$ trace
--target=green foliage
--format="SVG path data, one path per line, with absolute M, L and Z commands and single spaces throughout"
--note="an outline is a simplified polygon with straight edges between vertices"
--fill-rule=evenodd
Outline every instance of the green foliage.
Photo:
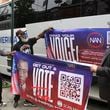
M 7 80 L 3 80 L 3 81 L 2 87 L 5 88 L 9 88 L 11 86 L 10 82 L 6 81 Z
M 33 21 L 34 19 L 34 10 L 32 9 L 32 5 L 34 2 L 34 0 L 17 0 L 15 3 L 14 8 L 15 12 L 14 10 L 14 16 L 15 14 L 14 19 L 15 17 L 14 21 L 15 27 L 24 27 L 25 25 L 26 24 Z

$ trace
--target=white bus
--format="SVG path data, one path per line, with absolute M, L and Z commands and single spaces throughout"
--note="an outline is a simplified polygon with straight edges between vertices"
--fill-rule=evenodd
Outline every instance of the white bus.
M 77 0 L 77 3 L 76 0 L 48 0 L 48 3 L 44 4 L 46 0 L 40 0 L 39 2 L 36 0 L 35 1 L 35 2 L 32 6 L 35 11 L 37 17 L 35 17 L 36 21 L 35 19 L 36 22 L 32 23 L 33 22 L 28 22 L 23 28 L 19 27 L 20 28 L 26 30 L 27 30 L 28 37 L 32 37 L 36 36 L 45 29 L 49 27 L 52 27 L 56 29 L 63 29 L 90 28 L 109 28 L 110 26 L 110 18 L 109 5 L 110 1 L 108 0 L 104 1 L 94 0 Z M 2 27 L 1 25 L 3 25 L 3 20 L 1 20 L 0 23 L 0 47 L 2 49 L 10 51 L 11 49 L 11 27 L 5 28 L 6 24 Z M 9 58 L 0 56 L 0 73 L 10 76 L 11 75 L 10 66 L 10 60 Z M 46 56 L 45 44 L 44 39 L 41 39 L 35 44 L 34 49 L 34 54 L 45 56 Z M 95 80 L 95 82 L 94 84 L 94 79 L 97 79 L 96 75 L 95 77 L 94 75 L 93 80 L 93 84 L 90 93 L 90 97 L 92 97 L 98 100 L 101 100 L 98 93 L 97 82 L 97 80 Z M 13 44 L 16 43 L 17 40 L 15 36 L 13 36 L 14 40 Z M 17 29 L 14 29 L 14 33 L 15 35 L 15 33 Z M 17 27 L 19 26 L 15 26 L 15 28 Z

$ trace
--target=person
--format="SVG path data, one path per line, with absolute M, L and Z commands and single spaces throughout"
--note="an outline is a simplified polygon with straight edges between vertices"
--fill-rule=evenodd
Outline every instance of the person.
M 110 48 L 108 49 L 107 49 L 102 60 L 101 66 L 96 65 L 92 65 L 90 68 L 92 72 L 96 73 L 96 76 L 98 76 L 99 92 L 99 95 L 100 97 L 108 102 L 108 109 L 110 110 Z
M 26 81 L 28 77 L 28 62 L 26 60 L 20 59 L 17 66 L 19 75 L 20 88 L 22 96 L 25 97 L 26 83 Z
M 0 106 L 6 106 L 6 103 L 2 101 L 2 75 L 0 73 Z M 7 56 L 15 54 L 13 53 L 15 52 L 7 52 L 9 51 L 5 52 L 4 50 L 0 50 L 0 55 L 3 56 Z
M 50 30 L 54 28 L 49 27 L 49 28 L 40 33 L 37 37 L 35 37 L 27 39 L 25 32 L 21 30 L 18 30 L 16 33 L 17 38 L 18 36 L 19 41 L 14 45 L 13 50 L 20 51 L 21 51 L 28 54 L 33 54 L 33 47 L 34 45 L 37 41 L 38 40 L 41 38 L 43 38 L 45 33 Z M 20 98 L 20 95 L 19 94 L 15 94 L 14 99 L 14 107 L 16 108 L 18 106 L 18 102 Z M 30 104 L 27 100 L 24 102 L 24 106 L 26 106 L 30 105 Z
M 20 94 L 24 99 L 27 98 L 28 98 L 27 95 L 30 96 L 34 95 L 33 94 L 33 85 L 32 76 L 30 75 L 33 75 L 28 72 L 30 72 L 29 69 L 29 64 L 27 60 L 25 59 L 19 59 L 17 63 L 17 72 L 19 75 L 19 79 L 17 80 L 19 80 Z

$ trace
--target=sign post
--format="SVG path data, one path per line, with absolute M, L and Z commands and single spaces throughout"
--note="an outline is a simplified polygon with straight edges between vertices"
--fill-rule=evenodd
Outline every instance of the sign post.
M 13 35 L 14 31 L 13 33 L 14 29 L 14 0 L 12 0 L 11 3 L 11 52 L 13 48 Z

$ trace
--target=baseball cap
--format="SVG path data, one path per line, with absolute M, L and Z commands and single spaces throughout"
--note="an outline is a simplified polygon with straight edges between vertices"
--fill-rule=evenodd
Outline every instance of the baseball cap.
M 16 33 L 16 36 L 20 35 L 18 34 L 24 35 L 26 33 L 24 31 L 20 30 L 19 29 Z

